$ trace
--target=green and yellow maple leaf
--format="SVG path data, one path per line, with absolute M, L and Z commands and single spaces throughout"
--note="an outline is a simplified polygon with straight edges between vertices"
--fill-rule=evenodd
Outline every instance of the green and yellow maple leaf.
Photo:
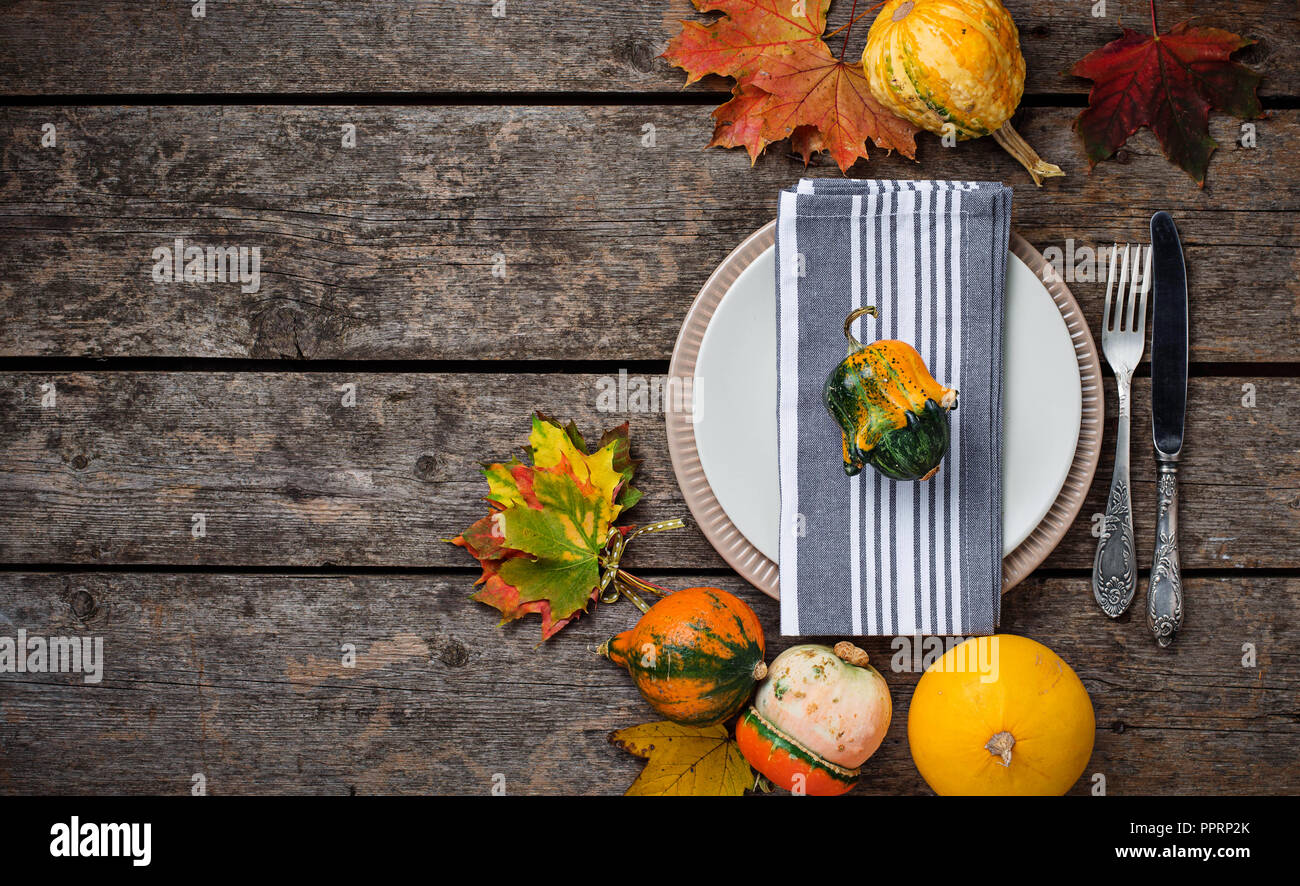
M 626 792 L 626 796 L 740 796 L 756 782 L 753 771 L 726 727 L 722 724 L 703 727 L 689 726 L 666 721 L 660 721 L 612 732 L 609 737 L 611 743 L 647 761 L 643 770 Z
M 587 455 L 561 427 L 535 418 L 530 441 L 534 455 L 534 467 L 541 469 L 568 469 L 578 484 L 593 490 L 603 501 L 614 502 L 616 489 L 624 482 L 623 476 L 613 468 L 614 451 L 612 446 L 601 447 L 592 455 Z M 613 516 L 617 516 L 617 506 Z
M 629 426 L 626 422 L 621 425 L 606 431 L 598 442 L 598 449 L 602 451 L 608 448 L 613 452 L 612 466 L 624 479 L 624 484 L 617 502 L 621 512 L 630 509 L 641 499 L 643 493 L 631 486 L 631 479 L 640 460 L 631 458 Z
M 526 499 L 519 486 L 519 478 L 515 473 L 516 469 L 524 466 L 516 458 L 505 464 L 492 464 L 485 467 L 482 471 L 489 484 L 489 493 L 487 499 L 505 508 L 526 503 Z
M 540 507 L 514 506 L 503 512 L 504 546 L 531 556 L 514 558 L 504 562 L 498 571 L 502 579 L 519 589 L 521 601 L 548 601 L 553 618 L 564 619 L 584 609 L 600 579 L 599 556 L 605 545 L 617 508 L 612 502 L 614 487 L 580 486 L 572 475 L 557 468 L 535 470 L 533 490 Z
M 588 454 L 584 440 L 572 422 L 567 427 L 539 413 L 533 419 L 529 445 L 532 465 L 517 460 L 486 465 L 483 470 L 489 489 L 486 498 L 493 512 L 473 524 L 450 542 L 466 549 L 484 568 L 474 599 L 500 610 L 503 624 L 533 612 L 542 616 L 544 641 L 583 612 L 598 594 L 601 577 L 600 559 L 615 519 L 641 496 L 629 485 L 637 462 L 631 459 L 627 423 L 604 434 L 595 452 Z

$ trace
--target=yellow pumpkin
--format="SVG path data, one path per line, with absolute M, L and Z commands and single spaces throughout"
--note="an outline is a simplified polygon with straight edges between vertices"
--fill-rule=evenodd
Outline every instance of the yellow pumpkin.
M 1013 634 L 971 639 L 947 651 L 928 668 L 917 685 L 910 707 L 907 732 L 913 760 L 926 782 L 939 795 L 1062 795 L 1081 777 L 1091 755 L 1096 730 L 1092 704 L 1083 685 L 1070 666 L 1043 644 Z
M 960 141 L 992 134 L 999 144 L 1027 168 L 1037 185 L 1043 177 L 1064 175 L 1060 168 L 1042 160 L 1009 123 L 1022 97 L 1026 68 L 1015 23 L 999 0 L 888 0 L 873 23 L 861 61 L 873 96 L 897 115 L 922 128 L 941 135 L 951 133 Z

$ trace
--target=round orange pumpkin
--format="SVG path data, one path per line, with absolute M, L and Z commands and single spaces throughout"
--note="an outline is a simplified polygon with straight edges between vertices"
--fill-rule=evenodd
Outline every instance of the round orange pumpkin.
M 913 759 L 924 780 L 939 795 L 1062 795 L 1078 780 L 1091 756 L 1095 734 L 1094 711 L 1086 689 L 1068 664 L 1044 645 L 1024 637 L 1009 635 L 970 639 L 948 651 L 925 671 L 915 690 L 909 712 L 908 737 Z

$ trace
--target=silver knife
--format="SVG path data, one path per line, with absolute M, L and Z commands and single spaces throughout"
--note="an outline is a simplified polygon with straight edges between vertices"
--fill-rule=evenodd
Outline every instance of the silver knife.
M 1147 602 L 1147 623 L 1160 647 L 1169 647 L 1181 625 L 1184 609 L 1177 536 L 1178 500 L 1177 470 L 1183 444 L 1188 362 L 1188 313 L 1185 265 L 1179 236 L 1171 215 L 1162 211 L 1152 216 L 1150 227 L 1153 258 L 1154 305 L 1151 359 L 1153 439 L 1158 470 L 1157 475 L 1158 518 Z

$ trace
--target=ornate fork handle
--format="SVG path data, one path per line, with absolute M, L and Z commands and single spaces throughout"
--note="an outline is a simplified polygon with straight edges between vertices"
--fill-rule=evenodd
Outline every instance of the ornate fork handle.
M 1114 466 L 1104 522 L 1093 566 L 1093 589 L 1096 600 L 1107 616 L 1118 617 L 1125 612 L 1135 596 L 1137 585 L 1137 569 L 1129 478 L 1130 410 L 1129 398 L 1130 376 L 1120 376 L 1118 382 L 1120 405 Z
M 1147 606 L 1148 625 L 1160 647 L 1169 647 L 1181 625 L 1183 614 L 1183 601 L 1177 533 L 1178 503 L 1177 461 L 1159 456 L 1159 471 L 1157 483 L 1158 503 L 1158 518 Z

